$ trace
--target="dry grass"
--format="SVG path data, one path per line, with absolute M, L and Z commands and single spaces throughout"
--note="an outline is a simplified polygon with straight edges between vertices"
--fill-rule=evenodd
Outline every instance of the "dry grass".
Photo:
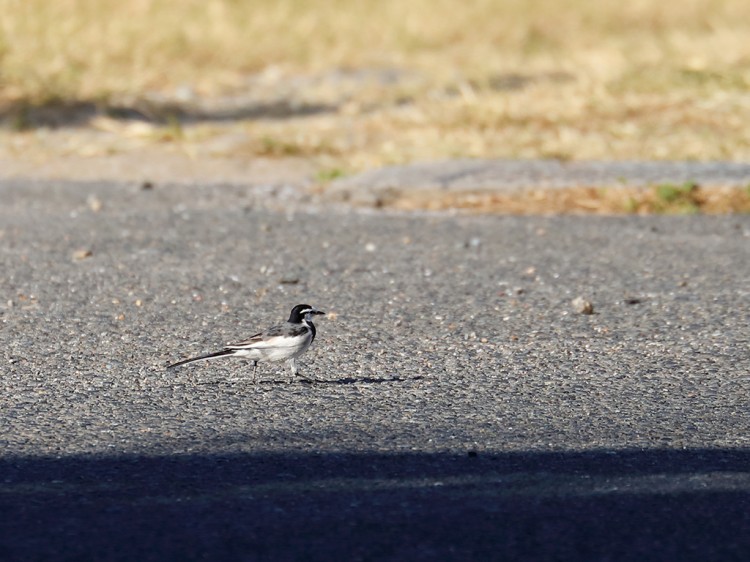
M 349 172 L 378 165 L 444 157 L 554 157 L 564 159 L 695 159 L 750 160 L 750 2 L 739 0 L 636 1 L 624 3 L 583 0 L 478 0 L 466 3 L 455 0 L 332 0 L 306 1 L 152 0 L 0 0 L 0 105 L 16 117 L 5 122 L 21 130 L 34 122 L 25 113 L 31 107 L 62 101 L 138 107 L 153 99 L 179 102 L 185 90 L 202 98 L 248 94 L 256 106 L 283 100 L 293 109 L 281 118 L 241 117 L 230 122 L 207 119 L 191 124 L 173 116 L 141 136 L 149 142 L 172 143 L 188 151 L 231 130 L 247 140 L 225 147 L 221 156 L 292 155 L 315 159 L 321 169 Z M 302 107 L 326 107 L 320 113 L 293 110 Z M 331 70 L 350 70 L 343 79 Z M 358 78 L 355 70 L 375 72 Z M 113 141 L 109 150 L 124 150 Z M 107 131 L 117 137 L 117 126 Z
M 750 19 L 750 5 L 740 0 L 692 0 L 659 3 L 643 0 L 619 5 L 585 0 L 478 0 L 468 3 L 451 0 L 416 0 L 406 3 L 394 0 L 320 0 L 316 2 L 289 0 L 231 2 L 226 0 L 134 0 L 125 3 L 112 0 L 2 0 L 2 59 L 4 96 L 43 99 L 50 97 L 99 98 L 122 93 L 138 94 L 148 90 L 167 90 L 188 82 L 207 94 L 242 84 L 244 76 L 275 64 L 299 71 L 380 65 L 408 66 L 426 70 L 431 83 L 473 81 L 479 89 L 506 73 L 569 72 L 578 82 L 592 82 L 623 90 L 715 90 L 717 86 L 746 88 L 750 49 L 746 40 Z
M 458 194 L 430 193 L 424 192 L 416 196 L 406 193 L 402 196 L 380 202 L 382 206 L 402 210 L 429 210 L 433 211 L 456 210 L 470 213 L 489 214 L 509 214 L 528 215 L 553 213 L 614 215 L 623 214 L 715 214 L 750 213 L 750 187 L 714 187 L 706 189 L 688 184 L 683 186 L 662 185 L 645 188 L 624 187 L 610 188 L 581 187 L 575 188 L 534 190 L 505 194 L 492 193 Z

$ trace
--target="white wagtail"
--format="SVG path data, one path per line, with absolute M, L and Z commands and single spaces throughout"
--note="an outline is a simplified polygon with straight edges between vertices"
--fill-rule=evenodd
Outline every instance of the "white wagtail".
M 306 304 L 299 304 L 292 309 L 288 321 L 282 324 L 271 327 L 242 341 L 228 344 L 220 351 L 180 361 L 170 365 L 166 368 L 171 368 L 192 362 L 223 357 L 236 357 L 252 360 L 254 364 L 253 375 L 254 380 L 259 360 L 274 362 L 289 360 L 293 379 L 298 373 L 296 358 L 305 352 L 313 341 L 316 334 L 316 329 L 311 319 L 312 315 L 326 314 Z

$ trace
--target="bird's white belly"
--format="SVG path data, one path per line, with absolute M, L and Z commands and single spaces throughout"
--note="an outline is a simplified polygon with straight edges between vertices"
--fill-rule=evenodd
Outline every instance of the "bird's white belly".
M 244 349 L 240 349 L 236 351 L 235 355 L 239 357 L 244 357 L 251 360 L 276 362 L 294 358 L 304 353 L 311 343 L 311 338 L 309 333 L 295 338 L 287 338 L 280 341 L 276 339 L 254 343 L 252 347 Z

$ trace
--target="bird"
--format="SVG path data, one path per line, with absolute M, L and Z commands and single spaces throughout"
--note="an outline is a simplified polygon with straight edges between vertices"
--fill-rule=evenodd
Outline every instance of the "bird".
M 253 381 L 255 382 L 258 363 L 262 361 L 276 362 L 288 360 L 291 370 L 293 382 L 295 376 L 307 378 L 299 374 L 296 359 L 307 350 L 315 338 L 316 334 L 316 329 L 312 321 L 312 316 L 327 314 L 307 304 L 297 304 L 291 311 L 289 318 L 285 323 L 273 326 L 248 338 L 238 342 L 225 345 L 220 351 L 182 360 L 167 366 L 168 370 L 188 363 L 225 357 L 234 357 L 248 359 L 253 361 Z

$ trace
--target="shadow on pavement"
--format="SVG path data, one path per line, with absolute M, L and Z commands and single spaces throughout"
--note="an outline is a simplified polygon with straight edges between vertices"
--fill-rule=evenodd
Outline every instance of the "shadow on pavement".
M 241 103 L 235 103 L 226 108 L 203 109 L 184 104 L 169 102 L 144 101 L 135 103 L 131 106 L 116 106 L 83 100 L 65 100 L 36 105 L 23 101 L 0 107 L 0 127 L 8 127 L 21 130 L 26 129 L 73 127 L 83 127 L 89 125 L 94 118 L 104 116 L 124 121 L 139 121 L 165 125 L 177 121 L 182 124 L 194 124 L 204 122 L 221 122 L 260 119 L 274 119 L 281 120 L 337 112 L 338 106 L 330 104 L 299 103 L 281 99 L 267 101 L 247 100 Z
M 323 453 L 32 458 L 22 457 L 0 459 L 0 560 L 334 560 L 506 559 L 563 560 L 740 560 L 750 552 L 750 450 L 707 450 L 665 450 L 538 453 L 390 454 Z

